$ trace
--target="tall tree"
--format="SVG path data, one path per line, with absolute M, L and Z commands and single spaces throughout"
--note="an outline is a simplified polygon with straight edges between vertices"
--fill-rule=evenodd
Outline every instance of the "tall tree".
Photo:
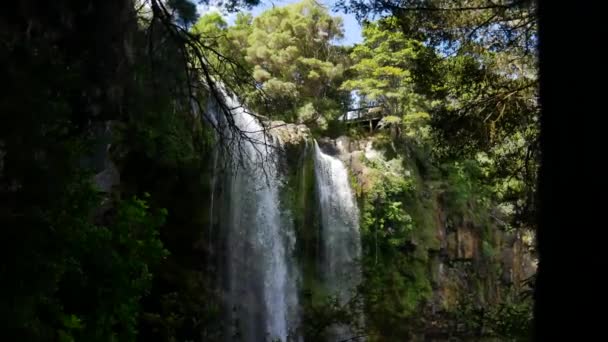
M 363 29 L 364 43 L 355 46 L 351 54 L 354 65 L 350 68 L 353 74 L 342 84 L 342 88 L 353 91 L 357 91 L 362 97 L 363 107 L 372 106 L 372 110 L 380 108 L 383 116 L 391 116 L 393 121 L 400 121 L 404 115 L 413 114 L 427 109 L 427 104 L 423 95 L 417 92 L 414 75 L 416 71 L 420 56 L 424 57 L 424 50 L 427 49 L 422 43 L 416 40 L 407 38 L 395 25 L 395 18 L 388 18 L 380 22 L 366 23 Z
M 284 7 L 277 7 L 263 13 L 253 21 L 253 30 L 248 39 L 249 45 L 246 58 L 253 66 L 253 76 L 269 99 L 273 109 L 293 120 L 299 118 L 317 117 L 321 114 L 328 115 L 330 110 L 336 111 L 337 103 L 330 101 L 335 95 L 345 66 L 341 56 L 341 50 L 332 43 L 343 36 L 342 21 L 340 17 L 331 17 L 326 9 L 311 0 L 304 1 Z

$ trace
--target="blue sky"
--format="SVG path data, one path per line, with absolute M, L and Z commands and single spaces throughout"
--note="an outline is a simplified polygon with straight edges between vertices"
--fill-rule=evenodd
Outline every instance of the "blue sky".
M 324 5 L 329 9 L 333 16 L 339 16 L 343 18 L 344 26 L 344 39 L 338 43 L 341 45 L 352 45 L 362 41 L 361 31 L 361 27 L 352 14 L 346 14 L 334 11 L 332 8 L 335 2 L 331 0 L 317 0 L 318 3 Z M 299 2 L 299 0 L 261 0 L 259 5 L 253 8 L 250 12 L 255 16 L 259 15 L 264 11 L 273 7 L 273 5 L 277 7 L 284 6 L 292 3 Z M 198 11 L 199 15 L 202 15 L 208 11 L 216 11 L 221 12 L 217 6 L 204 6 L 198 5 Z M 233 23 L 237 13 L 233 14 L 225 14 L 224 16 L 229 24 Z

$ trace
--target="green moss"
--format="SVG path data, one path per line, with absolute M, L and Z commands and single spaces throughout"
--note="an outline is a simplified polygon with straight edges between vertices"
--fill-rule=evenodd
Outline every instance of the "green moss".
M 439 242 L 436 236 L 436 219 L 437 205 L 418 173 L 415 163 L 401 156 L 385 160 L 381 158 L 372 160 L 362 159 L 363 164 L 369 168 L 366 181 L 370 184 L 367 191 L 361 194 L 361 229 L 363 248 L 364 281 L 363 288 L 365 292 L 368 315 L 371 319 L 371 324 L 380 330 L 390 330 L 390 326 L 403 325 L 403 319 L 414 318 L 420 304 L 432 297 L 431 276 L 428 265 L 428 249 L 439 249 Z M 402 170 L 410 170 L 409 176 Z
M 286 182 L 281 192 L 281 201 L 288 210 L 293 221 L 297 237 L 296 255 L 302 272 L 302 279 L 301 290 L 306 303 L 310 305 L 321 303 L 327 296 L 318 278 L 319 272 L 317 264 L 319 230 L 318 219 L 318 205 L 316 198 L 314 163 L 312 148 L 305 149 L 304 146 L 295 146 L 286 151 L 287 166 L 286 171 Z
M 494 258 L 496 255 L 495 247 L 489 242 L 485 240 L 483 240 L 482 243 L 482 252 L 485 258 L 490 259 Z
M 353 192 L 357 198 L 361 198 L 360 197 L 362 193 L 362 187 L 357 178 L 355 174 L 349 169 L 347 169 L 349 180 L 350 185 Z
M 282 192 L 283 196 L 287 196 L 288 200 L 287 204 L 295 224 L 296 231 L 303 241 L 310 241 L 316 234 L 315 229 L 311 229 L 311 225 L 314 221 L 315 193 L 314 160 L 310 149 L 302 149 L 290 151 L 292 160 L 288 167 L 288 180 L 286 184 L 286 189 Z M 293 158 L 297 155 L 297 159 Z

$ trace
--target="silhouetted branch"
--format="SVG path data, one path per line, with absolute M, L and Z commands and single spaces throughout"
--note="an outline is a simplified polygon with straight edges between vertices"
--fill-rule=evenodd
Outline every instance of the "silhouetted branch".
M 396 5 L 389 1 L 380 1 L 386 7 L 403 11 L 428 11 L 432 12 L 447 11 L 455 11 L 459 12 L 466 11 L 471 11 L 492 10 L 490 9 L 499 10 L 504 10 L 512 8 L 526 2 L 526 0 L 519 0 L 506 4 L 495 4 L 490 1 L 488 5 L 478 6 L 447 7 L 431 6 L 410 6 Z
M 226 102 L 226 96 L 230 96 L 245 86 L 255 87 L 255 81 L 244 67 L 229 57 L 225 56 L 219 51 L 203 41 L 203 35 L 191 32 L 176 23 L 172 14 L 165 6 L 161 0 L 149 0 L 152 15 L 148 29 L 149 51 L 150 57 L 155 53 L 153 36 L 156 22 L 161 24 L 170 41 L 174 43 L 181 57 L 182 68 L 186 76 L 184 83 L 185 91 L 185 97 L 190 104 L 191 110 L 216 132 L 217 141 L 225 152 L 236 156 L 239 164 L 252 157 L 243 152 L 242 142 L 246 141 L 252 145 L 254 152 L 267 161 L 270 156 L 267 148 L 275 148 L 267 139 L 267 127 L 263 120 L 258 120 L 263 132 L 262 139 L 257 139 L 248 132 L 239 127 L 234 120 L 234 110 L 243 108 L 230 108 Z M 203 90 L 209 94 L 209 99 L 215 103 L 221 118 L 213 118 L 203 106 L 200 100 Z M 246 112 L 259 119 L 264 117 L 254 113 Z M 259 145 L 265 146 L 266 153 L 262 152 Z M 214 64 L 209 58 L 210 56 L 219 62 Z M 258 90 L 262 95 L 264 99 L 263 91 Z

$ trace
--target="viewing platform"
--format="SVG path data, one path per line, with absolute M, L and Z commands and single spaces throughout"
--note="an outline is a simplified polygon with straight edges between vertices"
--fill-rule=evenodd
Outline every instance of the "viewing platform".
M 339 118 L 340 120 L 345 122 L 347 125 L 364 126 L 368 127 L 371 133 L 375 130 L 383 117 L 382 112 L 382 107 L 378 106 L 370 106 L 353 109 L 351 109 Z

